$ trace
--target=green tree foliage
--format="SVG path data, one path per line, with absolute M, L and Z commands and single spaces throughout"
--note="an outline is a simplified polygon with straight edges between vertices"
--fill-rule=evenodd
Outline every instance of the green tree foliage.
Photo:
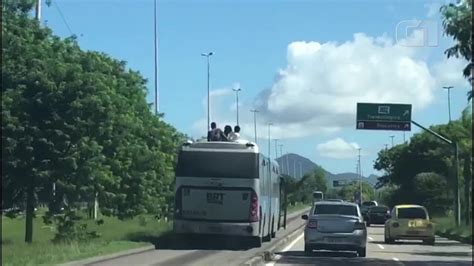
M 320 166 L 311 172 L 306 174 L 297 182 L 296 187 L 296 191 L 294 195 L 294 199 L 298 202 L 312 202 L 313 198 L 313 191 L 321 191 L 326 194 L 327 188 L 327 183 L 324 171 Z
M 472 70 L 473 66 L 472 59 L 472 0 L 459 0 L 456 4 L 452 3 L 442 6 L 440 10 L 443 17 L 443 26 L 445 34 L 452 37 L 455 41 L 455 45 L 447 49 L 445 52 L 448 58 L 453 57 L 461 57 L 465 59 L 469 62 L 463 71 L 464 76 L 467 78 L 472 78 Z M 472 87 L 468 94 L 468 100 L 472 100 Z
M 359 182 L 358 181 L 354 181 L 341 187 L 337 192 L 338 197 L 344 200 L 349 201 L 353 201 L 355 193 L 360 190 Z M 371 185 L 366 182 L 362 182 L 362 199 L 363 201 L 367 201 L 374 200 L 375 198 L 374 189 Z
M 454 179 L 454 171 L 453 150 L 452 146 L 441 141 L 427 132 L 413 135 L 409 144 L 398 145 L 390 149 L 381 150 L 374 164 L 374 168 L 385 173 L 379 180 L 378 186 L 396 186 L 391 195 L 392 199 L 387 200 L 390 204 L 411 203 L 418 203 L 426 206 L 433 212 L 443 212 L 452 206 Z M 470 106 L 465 109 L 461 118 L 448 124 L 436 125 L 429 128 L 434 131 L 459 144 L 459 156 L 460 160 L 459 178 L 464 189 L 462 197 L 462 205 L 465 221 L 469 218 L 470 211 L 472 160 L 471 152 L 472 142 L 472 112 Z
M 116 60 L 102 53 L 90 51 L 82 51 L 73 37 L 62 40 L 27 16 L 28 1 L 8 5 L 2 9 L 2 173 L 2 207 L 23 204 L 26 200 L 27 210 L 26 242 L 31 242 L 33 208 L 36 201 L 57 202 L 66 197 L 69 203 L 89 201 L 97 195 L 103 213 L 121 218 L 132 217 L 141 213 L 160 213 L 171 200 L 171 187 L 177 146 L 183 136 L 160 118 L 151 113 L 146 102 L 146 80 L 137 72 L 127 69 L 125 62 Z M 52 182 L 56 182 L 56 199 L 51 197 Z

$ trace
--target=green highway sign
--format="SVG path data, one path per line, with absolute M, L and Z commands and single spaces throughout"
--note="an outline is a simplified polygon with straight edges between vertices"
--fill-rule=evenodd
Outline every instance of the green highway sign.
M 409 104 L 394 104 L 372 103 L 357 103 L 357 119 L 356 129 L 377 130 L 386 130 L 407 131 L 411 131 L 411 112 L 412 106 Z

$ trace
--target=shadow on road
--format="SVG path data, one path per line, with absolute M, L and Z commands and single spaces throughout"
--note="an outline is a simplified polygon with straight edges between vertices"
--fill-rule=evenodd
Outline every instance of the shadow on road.
M 376 266 L 393 265 L 399 266 L 401 262 L 394 261 L 390 255 L 386 259 L 378 258 L 361 258 L 357 257 L 356 253 L 344 252 L 314 252 L 311 254 L 306 254 L 302 251 L 288 251 L 276 253 L 282 257 L 278 260 L 278 264 L 287 264 L 300 265 L 302 264 L 324 266 L 329 265 L 339 266 L 340 265 L 370 265 Z M 418 266 L 457 265 L 461 266 L 472 265 L 471 261 L 454 260 L 448 261 L 437 260 L 433 259 L 434 260 L 421 260 L 403 261 L 403 266 Z M 434 256 L 442 256 L 444 255 L 434 252 L 425 255 Z M 426 254 L 421 254 L 415 253 L 418 255 L 424 255 Z M 460 256 L 457 254 L 453 256 Z
M 213 236 L 200 236 L 198 237 L 194 236 L 178 237 L 172 233 L 166 233 L 160 236 L 152 236 L 140 234 L 131 234 L 127 236 L 127 239 L 131 241 L 144 242 L 152 243 L 156 249 L 169 250 L 229 250 L 242 251 L 253 248 L 248 245 L 248 241 L 244 241 L 244 239 Z
M 422 243 L 422 241 L 407 241 L 399 240 L 394 243 L 390 244 L 388 244 L 383 241 L 368 241 L 369 243 L 386 245 L 389 246 L 396 246 L 407 245 L 411 246 L 415 245 L 420 246 L 433 247 Z M 457 242 L 443 241 L 438 241 L 435 243 L 435 247 L 453 247 L 466 246 L 466 244 L 461 243 Z
M 327 251 L 315 251 L 310 254 L 307 254 L 303 251 L 287 251 L 285 252 L 279 252 L 275 254 L 277 254 L 285 257 L 289 256 L 294 257 L 306 257 L 310 258 L 319 257 L 323 258 L 326 257 L 332 257 L 349 258 L 353 258 L 358 256 L 355 252 L 347 252 Z

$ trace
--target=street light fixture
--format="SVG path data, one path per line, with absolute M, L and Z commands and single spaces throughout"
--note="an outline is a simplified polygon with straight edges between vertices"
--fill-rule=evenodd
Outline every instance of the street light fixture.
M 268 129 L 268 156 L 271 161 L 271 140 L 270 127 L 274 124 L 270 122 L 267 123 Z
M 210 57 L 215 53 L 211 52 L 207 52 L 209 53 L 202 53 L 201 56 L 203 56 L 207 58 L 207 128 L 209 129 L 211 121 L 210 123 Z

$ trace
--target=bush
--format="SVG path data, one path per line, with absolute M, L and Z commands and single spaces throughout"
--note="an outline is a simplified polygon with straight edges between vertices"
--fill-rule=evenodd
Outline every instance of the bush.
M 82 242 L 86 242 L 100 237 L 100 233 L 96 231 L 88 231 L 88 225 L 84 222 L 82 222 L 83 218 L 81 216 L 77 215 L 75 211 L 71 210 L 66 210 L 64 214 L 54 215 L 47 213 L 44 217 L 44 224 L 54 224 L 56 229 L 55 235 L 52 241 L 55 243 L 69 243 L 77 241 Z

